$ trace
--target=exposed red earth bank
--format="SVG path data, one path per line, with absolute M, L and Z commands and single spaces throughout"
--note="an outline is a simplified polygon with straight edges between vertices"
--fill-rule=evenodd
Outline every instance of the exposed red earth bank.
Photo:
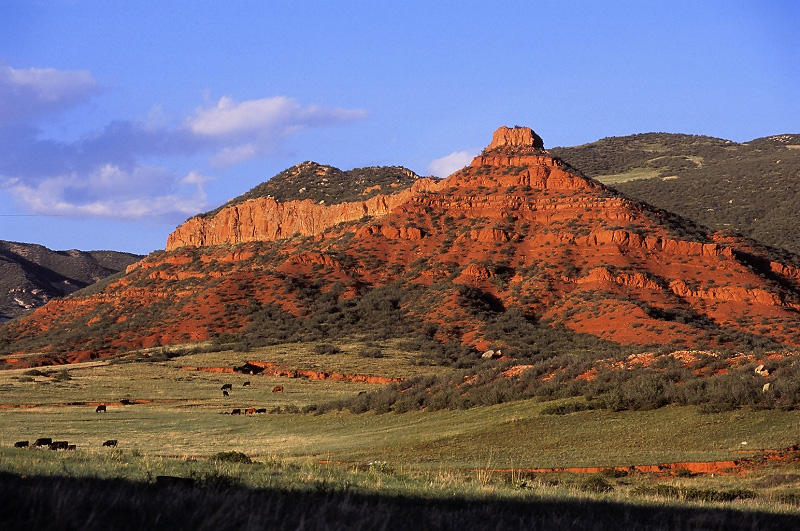
M 729 234 L 709 233 L 676 216 L 629 199 L 581 175 L 543 149 L 542 140 L 529 127 L 499 128 L 490 145 L 468 166 L 443 180 L 419 179 L 411 188 L 361 201 L 327 205 L 304 201 L 278 202 L 268 197 L 254 198 L 222 209 L 213 216 L 191 218 L 168 237 L 166 250 L 149 255 L 101 290 L 54 301 L 26 316 L 3 325 L 6 342 L 20 354 L 5 367 L 72 362 L 115 355 L 128 350 L 203 340 L 241 330 L 249 324 L 248 306 L 273 304 L 295 316 L 304 315 L 310 310 L 294 285 L 312 281 L 327 287 L 337 281 L 345 287 L 341 297 L 359 297 L 371 288 L 391 283 L 420 292 L 408 310 L 419 325 L 437 325 L 436 339 L 469 345 L 479 351 L 489 346 L 480 315 L 472 311 L 464 290 L 480 294 L 502 308 L 520 308 L 524 313 L 622 344 L 675 344 L 687 349 L 723 343 L 703 323 L 771 338 L 787 347 L 800 345 L 800 272 L 794 260 L 779 261 L 752 242 Z M 686 313 L 696 319 L 674 319 Z M 21 355 L 39 351 L 38 357 Z
M 595 474 L 610 470 L 614 470 L 624 472 L 662 475 L 673 475 L 677 473 L 687 471 L 694 474 L 742 475 L 765 467 L 771 464 L 782 463 L 800 463 L 800 448 L 796 445 L 788 448 L 776 450 L 757 450 L 749 452 L 751 456 L 732 460 L 676 462 L 647 465 L 614 466 L 608 467 L 567 467 L 545 468 L 515 469 L 492 469 L 493 471 L 505 473 L 520 472 L 538 473 L 561 472 Z

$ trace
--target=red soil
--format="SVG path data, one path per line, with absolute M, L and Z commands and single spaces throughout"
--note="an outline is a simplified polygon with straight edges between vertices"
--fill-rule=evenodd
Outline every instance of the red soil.
M 22 318 L 3 325 L 9 341 L 30 353 L 44 350 L 36 339 L 52 337 L 52 345 L 64 346 L 64 331 L 69 328 L 66 362 L 147 347 L 197 341 L 242 330 L 252 319 L 247 309 L 270 303 L 298 317 L 312 310 L 302 286 L 341 282 L 346 298 L 359 297 L 373 287 L 393 283 L 418 293 L 407 309 L 422 326 L 437 325 L 436 338 L 485 349 L 490 342 L 482 333 L 486 313 L 474 310 L 489 301 L 496 307 L 516 308 L 573 329 L 623 344 L 669 344 L 727 346 L 702 323 L 710 320 L 721 326 L 768 337 L 789 346 L 800 346 L 800 269 L 760 258 L 752 243 L 720 234 L 685 236 L 692 232 L 667 215 L 627 199 L 575 173 L 541 149 L 538 138 L 528 128 L 500 128 L 485 151 L 467 167 L 439 182 L 421 178 L 412 188 L 358 202 L 327 206 L 300 201 L 278 203 L 268 198 L 255 199 L 224 209 L 214 217 L 190 219 L 170 236 L 167 252 L 152 253 L 99 293 L 54 301 Z M 26 363 L 54 363 L 52 354 Z M 501 339 L 493 344 L 507 350 Z
M 680 470 L 687 470 L 694 474 L 740 475 L 763 467 L 770 462 L 791 463 L 800 463 L 800 447 L 793 446 L 782 450 L 763 450 L 750 457 L 740 459 L 702 462 L 679 462 L 650 465 L 639 465 L 607 467 L 569 467 L 547 468 L 517 469 L 492 469 L 492 471 L 507 473 L 516 472 L 545 473 L 551 472 L 594 473 L 600 473 L 606 470 L 674 475 Z

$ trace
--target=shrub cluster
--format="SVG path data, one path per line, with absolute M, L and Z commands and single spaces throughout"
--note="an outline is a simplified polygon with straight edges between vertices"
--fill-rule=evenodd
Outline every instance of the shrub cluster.
M 754 372 L 755 363 L 732 367 L 729 360 L 705 357 L 686 367 L 670 356 L 664 356 L 653 366 L 622 369 L 610 365 L 599 370 L 592 380 L 576 378 L 595 364 L 596 358 L 567 353 L 538 361 L 518 376 L 506 377 L 501 371 L 518 362 L 497 363 L 481 360 L 471 368 L 440 375 L 432 375 L 417 377 L 362 395 L 329 403 L 310 406 L 306 410 L 321 413 L 334 410 L 348 410 L 354 413 L 373 411 L 381 413 L 392 411 L 400 413 L 415 410 L 463 409 L 483 405 L 490 405 L 528 398 L 547 400 L 576 397 L 584 399 L 549 405 L 543 409 L 542 414 L 564 414 L 593 409 L 607 409 L 615 411 L 656 409 L 671 404 L 698 406 L 702 412 L 719 412 L 744 407 L 756 409 L 794 409 L 800 407 L 800 360 L 790 358 L 770 363 L 769 388 L 764 390 L 766 379 Z M 720 366 L 720 360 L 727 370 L 705 375 L 707 369 Z

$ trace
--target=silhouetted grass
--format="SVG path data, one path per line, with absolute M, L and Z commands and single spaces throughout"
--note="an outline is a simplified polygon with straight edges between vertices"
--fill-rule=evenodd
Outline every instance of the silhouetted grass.
M 621 529 L 650 530 L 680 529 L 785 531 L 800 526 L 800 516 L 734 509 L 655 504 L 639 504 L 583 498 L 551 499 L 532 496 L 526 499 L 508 499 L 492 496 L 449 498 L 444 495 L 427 497 L 350 492 L 346 487 L 319 484 L 312 490 L 249 489 L 233 485 L 198 486 L 186 483 L 177 483 L 166 486 L 115 479 L 24 476 L 0 472 L 0 494 L 4 507 L 0 514 L 0 527 L 7 530 L 34 529 L 39 531 L 80 529 L 85 531 L 105 529 L 126 530 L 248 530 L 265 529 L 288 530 L 378 529 L 419 530 L 424 529 L 493 530 L 544 529 L 616 530 Z

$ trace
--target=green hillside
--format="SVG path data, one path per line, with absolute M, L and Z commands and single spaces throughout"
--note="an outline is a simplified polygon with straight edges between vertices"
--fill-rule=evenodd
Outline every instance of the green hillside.
M 800 202 L 800 135 L 778 135 L 741 143 L 706 136 L 660 133 L 648 133 L 621 137 L 611 137 L 580 146 L 550 149 L 552 154 L 565 160 L 588 176 L 612 186 L 629 196 L 679 214 L 715 230 L 731 230 L 769 245 L 800 253 L 800 220 L 797 216 L 797 206 Z

